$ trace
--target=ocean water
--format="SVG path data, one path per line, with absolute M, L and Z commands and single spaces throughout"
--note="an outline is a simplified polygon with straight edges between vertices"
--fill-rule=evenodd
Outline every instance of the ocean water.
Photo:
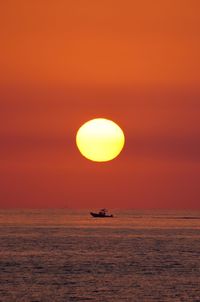
M 35 302 L 56 301 L 136 301 L 200 301 L 200 212 L 156 211 L 112 211 L 115 217 L 99 219 L 90 217 L 88 211 L 54 210 L 0 210 L 0 302 L 23 302 L 28 301 Z

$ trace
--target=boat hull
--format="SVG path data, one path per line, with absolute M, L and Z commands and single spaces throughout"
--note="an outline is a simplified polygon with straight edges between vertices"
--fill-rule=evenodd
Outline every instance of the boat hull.
M 92 217 L 101 218 L 111 218 L 114 216 L 112 215 L 102 214 L 90 212 L 90 214 Z

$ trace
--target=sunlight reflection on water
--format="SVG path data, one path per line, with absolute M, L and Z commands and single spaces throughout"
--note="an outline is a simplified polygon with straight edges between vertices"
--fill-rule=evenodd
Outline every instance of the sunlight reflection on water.
M 88 211 L 50 210 L 14 210 L 10 211 L 0 210 L 0 260 L 1 264 L 0 301 L 4 302 L 21 301 L 112 301 L 199 301 L 200 293 L 200 213 L 189 212 L 129 211 L 113 211 L 116 217 L 108 219 L 96 219 L 89 217 Z

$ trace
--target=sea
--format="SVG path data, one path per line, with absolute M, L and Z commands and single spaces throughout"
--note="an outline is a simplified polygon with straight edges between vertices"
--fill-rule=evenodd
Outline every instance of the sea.
M 163 211 L 153 210 L 149 211 L 121 210 L 113 209 L 114 218 L 91 218 L 88 210 L 50 209 L 18 210 L 0 210 L 0 302 L 41 302 L 100 301 L 104 302 L 133 301 L 175 301 L 194 302 L 200 301 L 200 212 L 190 211 Z

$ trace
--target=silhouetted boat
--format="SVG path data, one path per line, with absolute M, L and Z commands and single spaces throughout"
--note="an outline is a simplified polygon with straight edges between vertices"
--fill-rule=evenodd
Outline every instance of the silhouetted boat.
M 111 214 L 107 214 L 107 210 L 106 209 L 102 209 L 98 212 L 100 213 L 96 213 L 90 212 L 90 213 L 92 217 L 105 218 L 111 218 L 114 216 Z

